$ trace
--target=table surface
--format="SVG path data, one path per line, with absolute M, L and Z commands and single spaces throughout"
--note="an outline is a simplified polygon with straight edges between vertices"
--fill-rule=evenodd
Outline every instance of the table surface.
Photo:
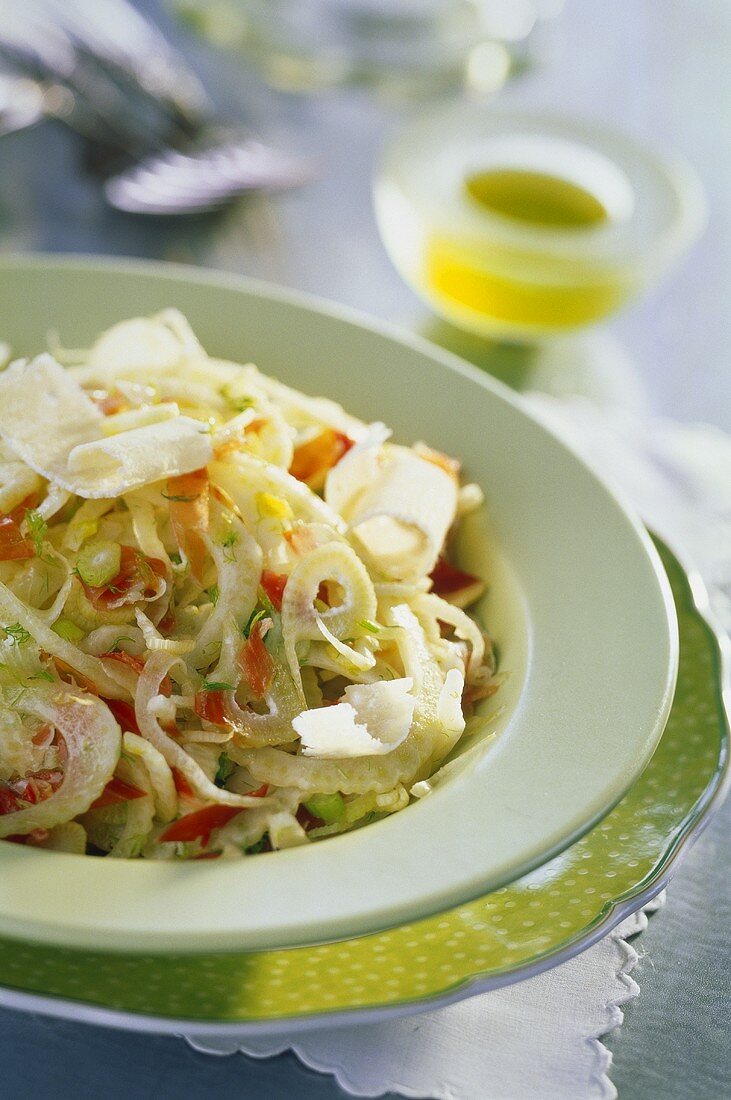
M 271 139 L 319 155 L 326 171 L 317 183 L 275 199 L 252 199 L 221 215 L 184 222 L 128 217 L 105 208 L 95 184 L 79 171 L 79 148 L 71 136 L 49 124 L 3 140 L 0 162 L 0 246 L 5 251 L 63 251 L 143 256 L 189 262 L 266 278 L 338 300 L 427 335 L 514 384 L 598 394 L 600 399 L 645 405 L 664 415 L 731 426 L 731 400 L 728 381 L 731 313 L 727 305 L 730 277 L 731 159 L 724 150 L 722 108 L 731 91 L 731 11 L 724 0 L 612 0 L 568 0 L 564 14 L 538 43 L 539 64 L 502 94 L 503 102 L 563 108 L 618 121 L 638 136 L 671 144 L 695 163 L 709 195 L 710 230 L 660 291 L 595 334 L 562 342 L 548 357 L 476 341 L 433 319 L 392 270 L 375 229 L 370 206 L 370 178 L 384 139 L 421 107 L 345 90 L 305 99 L 271 92 L 237 60 L 222 57 L 167 23 L 155 1 L 139 2 L 162 22 L 195 63 L 224 112 L 244 118 Z M 624 1026 L 608 1041 L 614 1056 L 612 1076 L 622 1099 L 717 1100 L 729 1092 L 731 1057 L 727 1020 L 731 999 L 731 877 L 724 837 L 731 822 L 731 801 L 710 825 L 676 875 L 666 908 L 653 917 L 639 944 L 644 955 L 635 974 L 643 992 L 628 1009 Z M 201 1098 L 211 1095 L 326 1100 L 344 1095 L 332 1080 L 303 1069 L 291 1055 L 268 1061 L 205 1058 L 173 1038 L 140 1036 L 0 1010 L 0 1054 L 4 1097 L 41 1096 L 46 1100 L 74 1097 Z

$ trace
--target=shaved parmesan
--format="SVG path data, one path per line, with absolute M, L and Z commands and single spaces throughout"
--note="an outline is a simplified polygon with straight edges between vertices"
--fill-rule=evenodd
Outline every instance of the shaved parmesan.
M 308 839 L 305 831 L 294 815 L 286 811 L 274 812 L 269 818 L 268 829 L 270 841 L 275 851 L 307 843 Z
M 179 416 L 172 419 L 123 432 L 105 439 L 97 439 L 75 446 L 68 456 L 67 467 L 76 483 L 74 490 L 77 494 L 93 497 L 110 497 L 137 487 L 204 467 L 212 456 L 210 434 L 201 422 L 185 416 Z
M 345 509 L 354 507 L 354 500 L 378 473 L 377 462 L 382 446 L 391 435 L 391 431 L 382 422 L 375 422 L 369 426 L 365 435 L 332 467 L 327 476 L 325 487 L 325 500 L 332 509 L 343 514 Z
M 205 353 L 182 314 L 170 308 L 152 318 L 134 318 L 115 325 L 104 333 L 93 346 L 89 354 L 88 363 L 91 368 L 100 368 L 111 375 L 130 373 L 134 371 L 154 372 L 174 369 L 183 357 L 190 354 L 205 357 Z
M 179 406 L 174 402 L 162 402 L 157 404 L 148 405 L 106 416 L 102 425 L 102 432 L 104 436 L 110 436 L 148 425 L 158 423 L 169 420 L 180 415 Z
M 345 689 L 343 702 L 333 706 L 304 711 L 291 724 L 301 738 L 304 755 L 327 759 L 387 754 L 394 750 L 404 741 L 410 730 L 416 701 L 411 692 L 413 681 L 410 677 L 364 685 L 351 685 Z
M 462 710 L 462 695 L 464 688 L 464 676 L 458 669 L 452 668 L 447 673 L 437 706 L 437 714 L 440 721 L 446 730 L 451 733 L 463 733 L 465 726 L 465 720 Z
M 59 480 L 55 475 L 56 471 L 65 469 L 68 453 L 78 444 L 100 435 L 103 415 L 69 373 L 49 355 L 44 354 L 31 361 L 17 361 L 0 375 L 0 434 L 18 456 L 35 471 L 51 480 Z
M 401 581 L 413 581 L 431 571 L 455 516 L 457 505 L 457 487 L 453 477 L 437 465 L 422 458 L 410 448 L 387 444 L 377 451 L 353 448 L 354 459 L 348 455 L 335 467 L 326 490 L 326 500 L 337 507 L 349 525 L 351 536 L 370 565 L 388 578 Z
M 49 355 L 43 355 L 29 363 L 17 362 L 0 376 L 0 434 L 17 455 L 34 471 L 71 492 L 86 498 L 111 498 L 137 487 L 205 466 L 212 456 L 210 435 L 199 421 L 181 415 L 161 423 L 135 428 L 103 439 L 104 417 L 74 378 Z
M 40 477 L 23 462 L 17 459 L 17 461 L 0 461 L 0 513 L 7 513 L 11 511 L 31 494 L 39 490 L 42 484 Z

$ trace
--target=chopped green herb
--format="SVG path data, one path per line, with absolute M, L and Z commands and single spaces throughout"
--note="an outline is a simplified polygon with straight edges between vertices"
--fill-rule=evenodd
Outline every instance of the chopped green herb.
M 209 597 L 213 606 L 216 606 L 219 596 L 219 588 L 217 584 L 213 584 L 207 591 Z
M 256 854 L 266 850 L 268 843 L 268 835 L 264 834 L 260 840 L 244 849 L 246 854 Z
M 19 623 L 15 623 L 3 627 L 6 636 L 10 638 L 14 644 L 21 646 L 27 643 L 31 640 L 31 634 Z
M 172 563 L 178 565 L 182 564 L 182 558 L 179 552 L 174 551 L 169 553 L 169 557 Z
M 221 544 L 224 549 L 224 557 L 227 561 L 231 561 L 235 560 L 235 556 L 233 549 L 239 538 L 238 532 L 231 528 L 222 541 Z
M 245 638 L 249 638 L 252 630 L 256 623 L 258 622 L 267 615 L 267 611 L 264 607 L 258 610 L 255 609 L 252 613 L 243 629 L 243 634 Z
M 342 819 L 345 811 L 345 807 L 342 795 L 338 792 L 329 794 L 314 795 L 303 804 L 310 814 L 327 824 L 332 824 Z
M 186 503 L 195 501 L 200 498 L 200 493 L 192 495 L 175 495 L 169 494 L 164 491 L 161 491 L 161 496 L 171 502 L 184 502 Z
M 232 392 L 230 385 L 226 384 L 221 386 L 218 392 L 230 408 L 234 411 L 240 413 L 253 406 L 254 402 L 252 398 L 247 395 L 238 395 Z
M 219 786 L 223 786 L 227 780 L 236 769 L 237 765 L 231 760 L 226 752 L 223 752 L 219 758 L 219 763 L 217 772 L 213 781 Z
M 35 552 L 38 557 L 42 557 L 43 546 L 43 542 L 48 529 L 46 521 L 38 511 L 34 510 L 26 509 L 25 518 L 30 536 L 34 544 Z
M 380 633 L 381 627 L 376 623 L 371 620 L 365 619 L 359 622 L 358 625 L 362 628 L 368 631 L 373 634 Z
M 55 678 L 49 670 L 45 669 L 40 669 L 38 672 L 30 676 L 29 680 L 33 681 L 40 680 L 51 682 L 55 682 Z
M 233 685 L 227 682 L 221 681 L 210 681 L 204 678 L 202 686 L 202 690 L 207 691 L 222 691 L 233 690 Z
M 60 618 L 53 624 L 51 629 L 61 638 L 77 645 L 84 636 L 84 631 L 72 621 L 64 618 Z
M 266 613 L 272 616 L 276 614 L 276 610 L 269 597 L 263 587 L 259 586 L 257 598 L 257 603 L 262 606 Z
M 114 642 L 109 652 L 118 652 L 121 648 L 121 643 L 125 641 L 134 645 L 135 643 L 135 639 L 129 636 L 119 636 Z

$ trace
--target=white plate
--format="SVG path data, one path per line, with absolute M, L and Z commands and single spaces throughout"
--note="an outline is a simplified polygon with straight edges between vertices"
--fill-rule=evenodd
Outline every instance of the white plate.
M 82 346 L 103 328 L 123 318 L 175 305 L 186 314 L 209 352 L 255 363 L 307 392 L 334 396 L 360 417 L 386 420 L 406 444 L 420 438 L 463 459 L 466 475 L 482 484 L 487 498 L 487 528 L 473 524 L 464 541 L 462 562 L 491 581 L 481 614 L 497 639 L 507 682 L 486 708 L 491 714 L 482 748 L 471 755 L 462 771 L 428 798 L 375 825 L 325 842 L 237 862 L 171 863 L 94 859 L 0 844 L 0 934 L 44 942 L 115 950 L 208 951 L 275 947 L 344 938 L 412 920 L 476 897 L 526 872 L 576 840 L 621 798 L 646 764 L 664 730 L 677 670 L 677 626 L 669 586 L 654 548 L 640 523 L 572 452 L 533 419 L 513 394 L 473 368 L 422 341 L 305 296 L 221 275 L 163 265 L 42 258 L 0 262 L 0 334 L 19 354 L 41 351 L 47 330 L 56 329 L 68 346 Z

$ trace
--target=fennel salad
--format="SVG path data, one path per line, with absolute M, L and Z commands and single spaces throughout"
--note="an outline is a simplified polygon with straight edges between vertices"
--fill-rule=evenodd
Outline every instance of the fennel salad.
M 402 809 L 431 790 L 431 781 L 461 738 L 474 704 L 498 687 L 490 640 L 465 609 L 483 594 L 484 582 L 449 563 L 448 538 L 464 514 L 483 502 L 478 486 L 460 483 L 460 462 L 423 444 L 400 446 L 382 423 L 364 423 L 327 398 L 310 398 L 249 366 L 209 357 L 179 312 L 117 323 L 86 350 L 64 350 L 10 363 L 0 374 L 0 839 L 72 853 L 160 859 L 238 858 L 336 835 Z

